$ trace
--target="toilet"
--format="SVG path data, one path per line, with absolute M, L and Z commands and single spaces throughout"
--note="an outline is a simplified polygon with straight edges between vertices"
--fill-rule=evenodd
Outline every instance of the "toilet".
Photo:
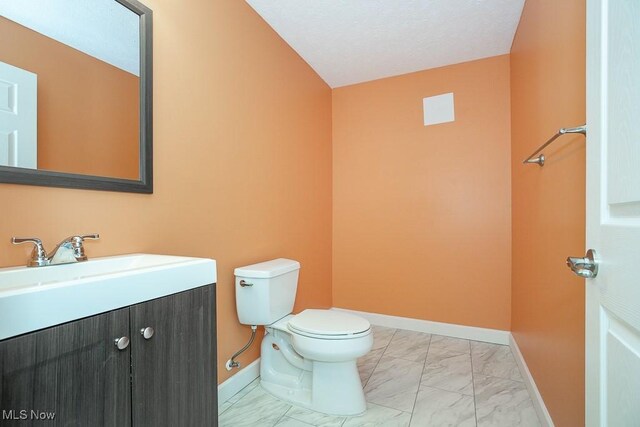
M 319 309 L 307 309 L 297 314 L 292 314 L 297 288 L 300 265 L 297 261 L 282 258 L 234 269 L 237 311 L 240 323 L 248 325 L 265 325 L 265 335 L 262 342 L 260 368 L 261 386 L 275 396 L 293 404 L 331 415 L 359 415 L 366 411 L 366 403 L 356 361 L 372 349 L 373 337 L 369 322 L 361 317 L 331 310 Z

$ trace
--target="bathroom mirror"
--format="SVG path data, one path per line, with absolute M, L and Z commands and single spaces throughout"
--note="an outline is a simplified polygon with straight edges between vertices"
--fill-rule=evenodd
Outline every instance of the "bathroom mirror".
M 0 3 L 0 182 L 7 183 L 145 193 L 152 193 L 152 11 L 135 0 L 6 0 Z

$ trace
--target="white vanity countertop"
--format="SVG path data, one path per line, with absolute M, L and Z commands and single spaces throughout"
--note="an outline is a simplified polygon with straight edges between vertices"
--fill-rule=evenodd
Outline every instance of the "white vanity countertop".
M 120 308 L 217 282 L 216 261 L 211 259 L 145 254 L 127 255 L 98 258 L 79 263 L 42 267 L 16 267 L 0 269 L 0 340 Z

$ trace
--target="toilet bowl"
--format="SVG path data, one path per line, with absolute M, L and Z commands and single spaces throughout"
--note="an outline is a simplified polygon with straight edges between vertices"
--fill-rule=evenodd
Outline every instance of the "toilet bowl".
M 371 350 L 373 338 L 369 322 L 361 317 L 331 310 L 309 309 L 291 315 L 296 293 L 299 263 L 291 260 L 279 259 L 236 269 L 236 301 L 240 323 L 265 326 L 265 335 L 262 342 L 260 368 L 261 386 L 275 396 L 297 405 L 330 415 L 358 415 L 366 410 L 365 398 L 357 367 L 357 358 L 364 356 Z
M 266 327 L 266 334 L 261 347 L 261 385 L 268 391 L 280 398 L 316 411 L 334 415 L 359 415 L 367 409 L 361 382 L 357 367 L 357 358 L 362 357 L 370 351 L 373 341 L 370 325 L 367 321 L 358 317 L 329 310 L 305 310 L 299 314 L 287 316 L 274 324 Z M 314 332 L 296 329 L 296 320 L 307 319 L 312 315 L 314 323 Z M 356 328 L 343 327 L 343 333 L 337 334 L 331 325 L 341 320 L 350 325 L 353 320 Z

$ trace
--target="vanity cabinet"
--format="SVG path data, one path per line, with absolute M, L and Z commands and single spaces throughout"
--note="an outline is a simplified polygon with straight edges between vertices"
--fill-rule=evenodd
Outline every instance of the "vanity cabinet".
M 118 351 L 114 344 L 115 337 L 129 336 L 129 309 L 122 309 L 43 330 L 0 342 L 0 368 L 1 372 L 0 397 L 0 425 L 47 425 L 94 426 L 100 425 L 117 426 L 129 426 L 131 417 L 130 406 L 131 397 L 130 376 L 130 360 L 128 351 Z M 32 410 L 37 412 L 38 416 L 42 413 L 56 413 L 53 422 L 44 422 L 35 418 Z
M 0 342 L 0 425 L 101 426 L 217 426 L 215 291 L 213 284 L 5 340 Z M 56 413 L 52 421 L 41 421 L 47 413 Z M 118 338 L 126 338 L 120 341 L 120 350 L 116 344 Z
M 217 386 L 215 361 L 216 357 L 215 338 L 215 292 L 213 287 L 205 287 L 132 306 L 130 310 L 133 344 L 131 350 L 132 372 L 133 426 L 213 426 L 217 417 Z M 142 333 L 146 327 L 154 327 L 154 335 L 149 339 L 145 339 Z

